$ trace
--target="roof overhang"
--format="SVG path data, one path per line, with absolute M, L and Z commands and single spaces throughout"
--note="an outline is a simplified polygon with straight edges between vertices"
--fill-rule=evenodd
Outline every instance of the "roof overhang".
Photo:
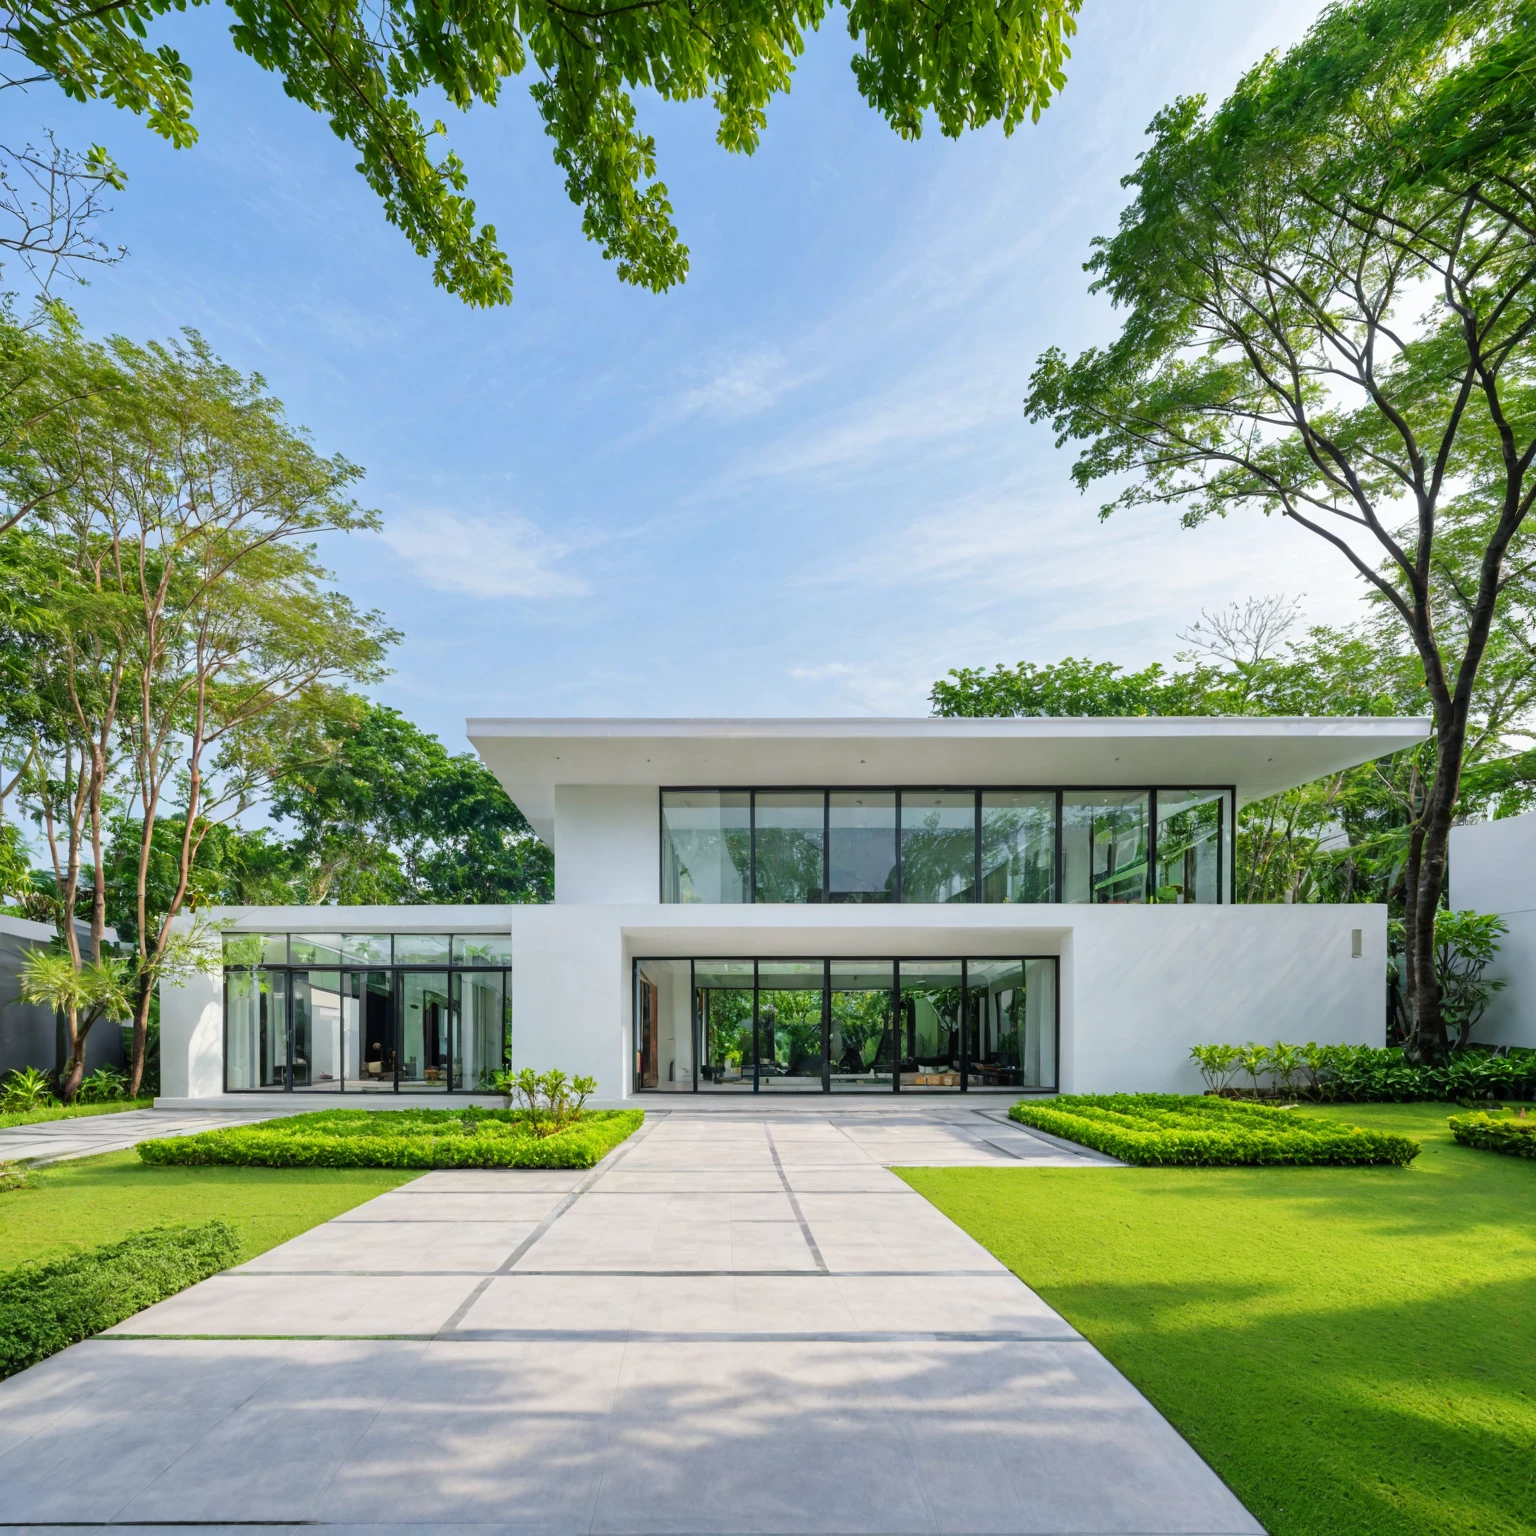
M 465 723 L 468 738 L 543 840 L 553 842 L 555 786 L 567 784 L 683 787 L 812 786 L 1236 786 L 1240 802 L 1256 799 L 1415 745 L 1429 735 L 1430 721 L 1415 717 L 1077 717 L 1069 718 L 554 719 L 473 717 Z

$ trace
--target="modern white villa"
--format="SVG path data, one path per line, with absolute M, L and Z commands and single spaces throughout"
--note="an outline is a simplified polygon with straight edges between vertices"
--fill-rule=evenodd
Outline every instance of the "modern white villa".
M 1385 907 L 1234 903 L 1234 810 L 1241 804 L 1419 742 L 1427 721 L 1371 718 L 806 719 L 802 720 L 470 719 L 468 737 L 555 856 L 556 898 L 550 905 L 455 907 L 241 907 L 210 913 L 223 926 L 224 972 L 162 990 L 163 1103 L 251 1105 L 251 1095 L 345 1095 L 378 1107 L 487 1092 L 504 1066 L 592 1075 L 602 1103 L 652 1095 L 1051 1093 L 1199 1088 L 1189 1046 L 1213 1040 L 1384 1041 Z

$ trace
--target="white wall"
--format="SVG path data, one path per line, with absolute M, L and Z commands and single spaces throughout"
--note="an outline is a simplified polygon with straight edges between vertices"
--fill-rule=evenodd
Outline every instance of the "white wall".
M 659 893 L 659 786 L 559 785 L 555 791 L 555 858 L 556 902 L 585 904 L 622 902 L 655 903 Z
M 165 981 L 160 986 L 161 1093 L 165 1098 L 201 1098 L 223 1094 L 223 986 L 221 977 L 198 974 L 180 983 Z
M 1456 827 L 1451 832 L 1449 902 L 1454 909 L 1500 914 L 1510 927 L 1488 974 L 1505 980 L 1505 988 L 1494 997 L 1472 1036 L 1476 1043 L 1536 1047 L 1536 812 L 1519 816 Z

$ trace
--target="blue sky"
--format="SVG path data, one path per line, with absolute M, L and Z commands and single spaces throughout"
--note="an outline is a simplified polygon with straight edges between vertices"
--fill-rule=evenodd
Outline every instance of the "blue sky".
M 727 156 L 714 146 L 708 107 L 642 104 L 693 264 L 686 286 L 662 297 L 623 286 L 584 239 L 520 84 L 501 107 L 449 123 L 483 214 L 496 224 L 515 266 L 516 302 L 497 312 L 471 311 L 438 290 L 353 171 L 350 150 L 225 42 L 221 8 L 171 17 L 160 30 L 193 64 L 200 144 L 176 153 L 127 116 L 38 94 L 7 105 L 14 134 L 46 122 L 66 143 L 106 142 L 131 177 L 103 231 L 132 254 L 72 297 L 90 328 L 143 338 L 194 325 L 229 362 L 260 372 L 320 446 L 366 465 L 365 499 L 385 514 L 385 531 L 326 550 L 343 586 L 406 634 L 380 696 L 458 748 L 466 714 L 923 714 L 929 685 L 953 666 L 1086 654 L 1134 664 L 1169 658 L 1200 609 L 1271 592 L 1299 593 L 1316 619 L 1346 618 L 1358 602 L 1355 582 L 1305 534 L 1255 516 L 1191 533 L 1154 510 L 1101 523 L 1068 481 L 1069 456 L 1021 415 L 1032 360 L 1052 342 L 1071 351 L 1110 335 L 1114 316 L 1080 271 L 1092 235 L 1112 230 L 1148 119 L 1178 93 L 1222 93 L 1262 52 L 1297 39 L 1316 8 L 1302 3 L 1087 0 L 1064 94 L 1035 127 L 903 144 L 855 94 L 840 27 L 817 37 L 754 158 Z

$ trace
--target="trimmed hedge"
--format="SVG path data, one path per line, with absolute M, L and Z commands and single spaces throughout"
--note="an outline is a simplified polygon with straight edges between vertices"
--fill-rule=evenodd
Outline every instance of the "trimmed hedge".
M 1132 1164 L 1148 1166 L 1329 1165 L 1406 1165 L 1421 1152 L 1420 1143 L 1402 1135 L 1350 1127 L 1299 1115 L 1295 1111 L 1209 1096 L 1127 1094 L 1066 1096 L 1017 1103 L 1008 1111 L 1013 1120 L 1088 1146 Z
M 1519 1118 L 1513 1115 L 1479 1112 L 1471 1114 L 1451 1117 L 1448 1122 L 1456 1141 L 1464 1145 L 1516 1156 L 1536 1158 L 1536 1117 Z
M 7 1377 L 101 1331 L 239 1261 L 242 1249 L 234 1228 L 225 1221 L 215 1220 L 192 1227 L 165 1227 L 146 1230 L 115 1243 L 41 1265 L 25 1265 L 0 1276 L 0 1378 Z
M 247 1125 L 143 1142 L 136 1148 L 143 1162 L 160 1165 L 216 1165 L 288 1167 L 465 1168 L 589 1168 L 636 1130 L 645 1119 L 642 1111 L 589 1111 L 564 1130 L 549 1136 L 536 1135 L 525 1112 L 466 1107 L 462 1110 L 329 1110 Z

